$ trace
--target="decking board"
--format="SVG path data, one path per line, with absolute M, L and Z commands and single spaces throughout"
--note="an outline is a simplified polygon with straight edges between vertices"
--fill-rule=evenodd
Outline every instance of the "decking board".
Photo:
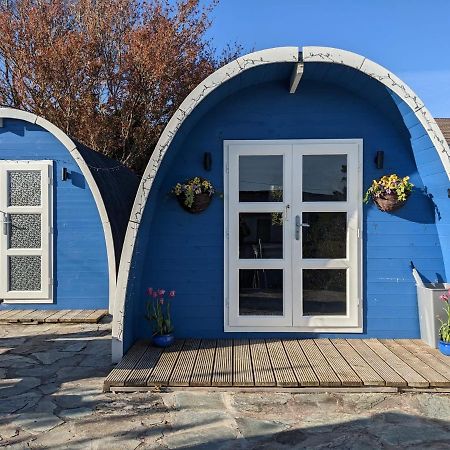
M 300 386 L 319 386 L 320 383 L 302 349 L 297 341 L 298 340 L 283 340 L 283 344 L 290 363 L 298 382 Z
M 108 310 L 33 310 L 30 309 L 26 310 L 4 310 L 0 311 L 0 323 L 28 323 L 32 322 L 43 323 L 96 323 L 103 317 L 108 314 Z
M 331 339 L 332 343 L 349 365 L 362 381 L 365 386 L 384 386 L 386 381 L 375 371 L 345 339 Z
M 232 386 L 233 382 L 233 343 L 231 339 L 225 339 L 223 340 L 218 340 L 217 345 L 216 351 L 213 371 L 212 378 L 212 386 Z
M 429 366 L 424 362 L 413 354 L 400 344 L 392 340 L 383 340 L 385 339 L 379 341 L 384 345 L 424 378 L 431 386 L 438 387 L 446 387 L 450 386 L 449 380 Z
M 124 357 L 110 373 L 107 377 L 104 382 L 104 391 L 109 390 L 113 386 L 124 386 L 127 378 L 146 351 L 149 345 L 143 341 L 138 341 L 126 354 Z
M 450 367 L 446 359 L 436 350 L 417 340 L 337 339 L 308 339 L 300 340 L 226 339 L 222 340 L 206 339 L 177 340 L 171 347 L 161 350 L 145 342 L 137 342 L 106 378 L 104 384 L 105 391 L 114 390 L 150 389 L 154 386 L 230 388 L 234 389 L 277 389 L 326 389 L 330 388 L 366 391 L 381 389 L 418 389 L 439 390 L 450 389 Z
M 190 377 L 194 366 L 196 362 L 197 355 L 200 344 L 200 339 L 187 339 L 184 343 L 183 349 L 180 353 L 179 357 L 173 370 L 169 381 L 169 385 L 174 386 L 189 386 Z
M 410 366 L 391 351 L 378 340 L 376 339 L 364 339 L 364 342 L 389 364 L 399 375 L 407 381 L 409 387 L 428 387 L 430 383 L 410 367 Z
M 212 372 L 214 365 L 214 360 L 216 348 L 216 340 L 204 339 L 206 340 L 202 340 L 197 354 L 197 358 L 194 366 L 190 380 L 190 386 L 210 386 L 212 379 Z
M 402 387 L 407 386 L 407 382 L 374 351 L 361 340 L 359 339 L 350 339 L 346 341 L 367 363 L 374 370 L 384 379 L 386 386 L 393 387 Z
M 138 387 L 146 384 L 148 379 L 150 375 L 153 371 L 160 357 L 162 350 L 159 348 L 151 346 L 148 346 L 144 353 L 129 374 L 126 379 L 124 383 L 125 386 L 131 386 Z
M 253 369 L 255 384 L 255 386 L 265 387 L 272 386 L 276 386 L 276 382 L 272 367 L 266 345 L 265 341 L 261 339 L 254 340 L 250 340 L 250 350 L 251 356 L 253 363 Z
M 418 345 L 411 340 L 405 339 L 396 339 L 395 342 L 397 342 L 404 347 L 418 358 L 423 361 L 431 367 L 438 372 L 448 380 L 450 380 L 450 367 L 434 356 L 426 351 L 424 351 L 424 348 Z
M 249 345 L 249 341 L 245 339 L 238 340 L 234 340 L 233 353 L 233 386 L 254 386 L 254 381 L 250 349 Z
M 266 340 L 266 344 L 273 369 L 277 386 L 288 387 L 297 387 L 298 383 L 295 375 L 285 351 L 281 340 Z
M 184 343 L 184 340 L 177 340 L 171 346 L 164 349 L 159 358 L 155 366 L 152 371 L 147 378 L 147 385 L 150 386 L 156 385 L 161 386 L 167 386 L 172 373 Z
M 313 339 L 306 339 L 304 340 L 299 340 L 298 342 L 309 361 L 314 372 L 319 380 L 320 386 L 341 386 L 341 381 L 315 343 Z

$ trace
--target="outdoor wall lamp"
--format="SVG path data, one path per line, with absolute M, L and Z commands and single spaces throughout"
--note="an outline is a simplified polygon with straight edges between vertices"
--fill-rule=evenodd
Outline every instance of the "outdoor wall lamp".
M 211 152 L 206 152 L 204 153 L 203 164 L 204 168 L 206 171 L 210 171 L 212 166 L 212 156 Z
M 61 173 L 61 177 L 62 181 L 66 181 L 66 180 L 71 177 L 70 176 L 68 169 L 65 167 L 63 167 Z
M 378 169 L 382 169 L 384 165 L 384 151 L 377 151 L 375 160 L 376 168 Z

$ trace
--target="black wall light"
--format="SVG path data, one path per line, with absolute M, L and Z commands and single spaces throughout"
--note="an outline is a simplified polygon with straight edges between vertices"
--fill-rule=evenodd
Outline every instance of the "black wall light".
M 384 151 L 377 151 L 375 159 L 376 168 L 378 169 L 382 169 L 384 165 Z
M 212 156 L 211 152 L 205 152 L 204 155 L 203 160 L 203 164 L 204 168 L 206 171 L 210 171 L 212 166 Z
M 61 171 L 61 177 L 62 181 L 66 181 L 66 180 L 71 177 L 70 176 L 68 171 L 66 167 L 63 167 Z

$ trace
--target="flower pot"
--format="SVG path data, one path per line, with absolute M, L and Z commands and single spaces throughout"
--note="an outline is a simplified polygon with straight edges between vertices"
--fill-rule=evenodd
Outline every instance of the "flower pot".
M 211 196 L 207 193 L 201 193 L 195 195 L 193 203 L 191 207 L 185 206 L 185 196 L 180 194 L 177 198 L 181 206 L 187 211 L 194 214 L 199 213 L 207 209 L 211 201 Z
M 396 193 L 392 193 L 388 194 L 386 193 L 378 197 L 373 197 L 373 202 L 377 205 L 378 209 L 384 212 L 389 212 L 394 211 L 400 208 L 405 204 L 407 199 L 403 200 L 399 200 Z
M 174 340 L 174 338 L 173 334 L 168 334 L 166 335 L 157 335 L 153 336 L 152 341 L 154 346 L 162 348 L 168 347 L 173 344 Z
M 439 349 L 441 353 L 447 356 L 450 356 L 450 342 L 445 342 L 441 340 L 440 339 L 438 346 Z

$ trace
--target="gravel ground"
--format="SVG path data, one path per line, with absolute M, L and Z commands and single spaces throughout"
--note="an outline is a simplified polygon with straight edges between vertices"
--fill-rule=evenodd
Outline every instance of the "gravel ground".
M 202 449 L 356 449 L 450 449 L 450 396 L 445 394 L 415 393 L 392 394 L 388 393 L 357 394 L 345 393 L 271 393 L 207 392 L 193 389 L 185 391 L 111 394 L 102 393 L 102 380 L 112 368 L 110 361 L 110 323 L 66 325 L 0 325 L 0 448 L 15 449 L 172 449 L 179 448 Z

